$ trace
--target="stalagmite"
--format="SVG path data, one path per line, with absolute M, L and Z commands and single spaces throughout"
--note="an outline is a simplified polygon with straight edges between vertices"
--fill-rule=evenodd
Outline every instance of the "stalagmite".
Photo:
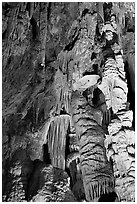
M 97 110 L 88 106 L 84 97 L 79 93 L 72 94 L 73 119 L 75 125 L 76 131 L 76 132 L 78 136 L 80 145 L 80 158 L 81 168 L 83 179 L 84 189 L 85 187 L 86 198 L 88 201 L 92 200 L 97 197 L 99 198 L 100 195 L 105 191 L 109 191 L 113 189 L 113 174 L 110 165 L 107 161 L 106 154 L 105 156 L 104 138 L 104 134 L 103 130 L 98 124 L 94 117 L 93 113 Z M 99 186 L 100 190 L 99 191 L 97 187 L 95 186 Z
M 127 81 L 125 77 L 124 64 L 122 54 L 123 53 L 120 42 L 119 27 L 117 26 L 115 14 L 111 14 L 112 6 L 110 3 L 108 11 L 104 11 L 105 15 L 103 19 L 102 5 L 98 8 L 101 13 L 102 20 L 105 20 L 101 33 L 103 43 L 99 45 L 98 50 L 95 55 L 96 59 L 92 59 L 92 48 L 94 51 L 95 38 L 97 22 L 97 14 L 90 14 L 87 9 L 82 14 L 81 20 L 77 25 L 77 34 L 79 38 L 71 49 L 62 51 L 58 57 L 59 67 L 55 77 L 54 85 L 57 96 L 57 102 L 56 113 L 59 114 L 67 113 L 72 115 L 72 120 L 70 120 L 70 116 L 61 115 L 54 118 L 50 125 L 48 133 L 48 141 L 52 163 L 55 167 L 65 168 L 65 148 L 66 134 L 65 130 L 69 127 L 71 121 L 73 121 L 75 131 L 70 131 L 69 138 L 70 138 L 69 143 L 70 153 L 67 157 L 66 164 L 69 169 L 75 162 L 75 169 L 77 158 L 80 158 L 80 169 L 82 173 L 83 182 L 86 199 L 88 201 L 94 201 L 99 198 L 104 194 L 108 194 L 115 191 L 114 186 L 114 177 L 115 175 L 116 183 L 116 192 L 118 192 L 119 186 L 118 174 L 120 177 L 129 175 L 134 175 L 134 142 L 133 138 L 130 145 L 125 127 L 127 128 L 132 126 L 132 113 L 127 110 L 127 95 L 128 91 L 127 86 Z M 105 99 L 105 104 L 103 99 L 95 98 L 95 90 L 98 88 Z M 69 118 L 66 128 L 63 127 L 62 121 L 64 121 L 64 116 Z M 108 127 L 106 133 L 104 130 L 103 123 L 107 123 Z M 97 101 L 103 101 L 103 106 L 98 107 Z M 113 160 L 114 175 L 113 177 L 113 172 L 111 164 L 108 161 Z M 71 170 L 71 175 L 73 179 L 73 183 L 75 183 L 75 176 Z M 108 113 L 108 116 L 104 117 L 105 113 Z M 124 177 L 122 181 L 123 182 L 122 186 L 124 186 Z M 102 79 L 99 74 L 101 70 Z M 103 62 L 103 67 L 99 67 Z M 132 154 L 132 159 L 128 157 Z M 132 165 L 132 169 L 128 168 Z M 102 58 L 98 59 L 100 55 Z
M 109 133 L 106 137 L 105 141 L 105 145 L 107 150 L 107 157 L 112 159 L 115 179 L 115 188 L 117 193 L 119 194 L 120 200 L 125 201 L 131 200 L 134 201 L 133 195 L 134 193 L 134 173 L 135 167 L 134 165 L 135 159 L 134 155 L 135 151 L 134 145 L 135 141 L 134 131 L 131 129 L 132 125 L 133 115 L 132 111 L 127 109 L 127 95 L 128 91 L 127 86 L 127 81 L 125 77 L 124 65 L 122 53 L 120 42 L 120 37 L 118 43 L 114 43 L 109 40 L 111 47 L 114 52 L 115 58 L 110 60 L 110 56 L 105 63 L 105 69 L 104 69 L 102 82 L 99 88 L 102 90 L 105 96 L 108 109 L 112 107 L 113 112 L 115 115 L 115 119 L 111 119 L 111 120 L 108 126 L 108 133 Z M 126 188 L 128 193 L 130 192 L 130 197 L 126 194 L 125 190 Z M 120 36 L 119 30 L 115 30 Z M 132 165 L 131 175 L 130 173 L 130 169 Z M 127 182 L 131 182 L 130 186 Z M 112 28 L 111 31 L 115 31 Z M 112 62 L 114 63 L 109 63 L 109 61 Z
M 134 77 L 135 73 L 134 52 L 135 18 L 134 3 L 94 2 L 77 2 L 73 3 L 41 2 L 16 3 L 4 2 L 2 6 L 2 16 L 3 26 L 2 30 L 3 44 L 3 88 L 3 137 L 2 141 L 3 151 L 3 201 L 52 202 L 84 201 L 93 202 L 135 201 L 135 153 L 134 108 L 134 96 L 135 90 Z
M 97 87 L 99 82 L 100 77 L 98 74 L 98 66 L 94 66 L 95 60 L 91 61 L 92 49 L 94 50 L 94 41 L 95 33 L 97 22 L 96 14 L 91 15 L 87 11 L 82 18 L 81 25 L 80 39 L 76 43 L 72 51 L 70 51 L 70 55 L 73 55 L 74 62 L 73 72 L 71 77 L 72 77 L 72 88 L 73 90 L 71 100 L 71 109 L 72 118 L 79 143 L 80 163 L 80 167 L 82 174 L 84 188 L 85 192 L 86 200 L 91 201 L 100 197 L 101 194 L 110 192 L 114 191 L 114 185 L 113 174 L 112 169 L 110 164 L 107 160 L 105 148 L 104 144 L 105 134 L 102 126 L 103 114 L 96 106 L 97 101 L 93 103 L 94 91 Z M 87 99 L 86 91 L 84 95 L 84 93 L 87 89 L 90 94 L 90 103 Z M 88 75 L 84 74 L 88 70 L 90 74 Z M 74 154 L 72 154 L 72 158 L 75 158 Z M 87 28 L 83 27 L 87 24 Z M 67 66 L 66 68 L 62 70 L 67 70 Z M 69 63 L 68 66 L 69 69 Z M 71 74 L 71 72 L 68 73 Z
M 118 112 L 118 110 L 125 108 L 125 106 L 127 99 L 127 86 L 126 82 L 120 79 L 119 77 L 119 73 L 116 61 L 113 59 L 109 58 L 105 63 L 105 70 L 103 74 L 102 83 L 99 85 L 98 86 L 99 89 L 101 89 L 105 96 L 106 100 L 107 107 L 109 110 L 112 106 L 112 109 L 114 113 Z

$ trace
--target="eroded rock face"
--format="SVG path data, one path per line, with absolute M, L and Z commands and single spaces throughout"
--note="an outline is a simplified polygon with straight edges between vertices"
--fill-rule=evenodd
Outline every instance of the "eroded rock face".
M 81 201 L 85 200 L 94 202 L 119 201 L 135 201 L 134 185 L 135 179 L 135 135 L 134 131 L 135 107 L 134 97 L 135 93 L 135 83 L 134 79 L 135 71 L 135 4 L 131 2 L 113 2 L 107 3 L 97 2 L 22 2 L 18 3 L 2 2 L 2 24 L 3 74 L 2 78 L 3 82 L 3 165 L 3 201 L 33 201 L 37 202 L 42 201 L 62 202 Z
M 63 170 L 56 168 L 55 168 L 51 165 L 47 165 L 44 163 L 40 161 L 35 161 L 35 167 L 29 183 L 29 187 L 28 192 L 29 201 L 34 202 L 74 202 L 77 200 L 76 199 L 70 189 L 70 179 L 66 172 Z
M 135 141 L 134 132 L 131 127 L 132 127 L 133 114 L 132 111 L 129 111 L 127 103 L 127 92 L 128 94 L 127 82 L 124 67 L 123 54 L 120 43 L 121 38 L 119 34 L 119 38 L 115 39 L 113 34 L 114 30 L 110 26 L 109 31 L 112 34 L 109 36 L 106 29 L 105 33 L 105 37 L 108 42 L 108 46 L 112 48 L 114 52 L 114 58 L 108 54 L 107 57 L 104 68 L 103 77 L 102 81 L 106 80 L 100 86 L 105 96 L 106 100 L 107 108 L 112 108 L 113 116 L 116 119 L 111 119 L 111 120 L 108 126 L 108 132 L 109 134 L 106 139 L 107 145 L 106 149 L 108 149 L 107 154 L 108 158 L 113 160 L 113 168 L 115 180 L 115 188 L 118 195 L 121 201 L 127 201 L 131 200 L 134 201 L 133 195 L 135 190 L 135 183 L 134 178 L 135 180 L 134 171 L 135 169 L 134 164 L 135 160 L 134 159 L 135 155 L 134 154 L 134 145 Z M 118 30 L 119 25 L 117 24 L 115 19 L 116 30 L 115 32 L 118 34 Z M 131 192 L 129 198 L 125 193 L 126 191 Z M 131 68 L 130 75 L 131 76 L 133 72 Z M 129 138 L 132 138 L 130 142 L 129 143 Z M 104 83 L 104 88 L 103 86 Z
M 134 196 L 135 186 L 135 132 L 130 128 L 131 126 L 131 121 L 128 121 L 128 117 L 126 117 L 125 123 L 121 124 L 123 123 L 118 119 L 116 119 L 112 120 L 108 127 L 109 134 L 106 138 L 106 144 L 107 154 L 109 158 L 113 161 L 113 165 L 115 180 L 115 188 L 117 193 L 122 201 L 127 201 L 131 200 L 134 202 Z M 130 196 L 127 195 L 126 192 L 130 192 Z M 126 115 L 130 114 L 130 112 L 129 111 Z
M 19 149 L 12 155 L 12 157 L 8 171 L 8 176 L 5 190 L 3 198 L 4 201 L 9 202 L 18 202 L 27 201 L 28 182 L 29 179 L 33 169 L 33 164 L 31 160 L 26 151 L 27 150 Z

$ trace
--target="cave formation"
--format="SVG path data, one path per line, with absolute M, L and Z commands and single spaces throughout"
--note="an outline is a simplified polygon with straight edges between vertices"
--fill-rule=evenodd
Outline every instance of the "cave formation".
M 2 201 L 11 202 L 116 202 L 135 202 L 135 2 L 129 2 L 13 2 L 2 2 L 2 9 L 2 133 Z

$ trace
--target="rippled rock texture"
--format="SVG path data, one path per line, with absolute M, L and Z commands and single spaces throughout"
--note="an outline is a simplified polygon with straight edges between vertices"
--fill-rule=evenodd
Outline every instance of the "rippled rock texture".
M 63 202 L 90 201 L 94 202 L 135 201 L 135 85 L 135 2 L 129 2 L 53 2 L 2 2 L 2 9 L 2 85 L 3 90 L 2 97 L 2 119 L 3 135 L 2 139 L 3 177 L 2 184 L 3 201 L 10 202 L 20 202 L 24 201 L 31 202 Z

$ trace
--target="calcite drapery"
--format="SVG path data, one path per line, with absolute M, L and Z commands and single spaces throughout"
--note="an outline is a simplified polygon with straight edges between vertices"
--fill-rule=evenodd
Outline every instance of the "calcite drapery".
M 55 78 L 54 85 L 56 93 L 56 105 L 55 109 L 56 107 L 55 113 L 60 115 L 61 111 L 63 111 L 68 114 L 70 113 L 70 105 L 71 93 L 70 84 L 68 83 L 67 76 L 63 74 L 61 70 L 59 68 L 56 73 Z
M 5 200 L 12 201 L 23 201 L 28 200 L 26 193 L 26 189 L 28 178 L 22 168 L 29 170 L 25 162 L 12 162 L 10 156 L 13 158 L 12 152 L 21 147 L 26 148 L 32 160 L 39 157 L 42 147 L 44 150 L 44 160 L 43 164 L 47 169 L 44 173 L 40 171 L 36 173 L 38 180 L 45 182 L 43 188 L 32 178 L 31 182 L 41 188 L 36 197 L 32 201 L 40 201 L 41 197 L 45 201 L 60 201 L 64 200 L 55 194 L 63 192 L 55 188 L 65 188 L 60 182 L 54 185 L 50 179 L 42 179 L 49 176 L 48 171 L 52 173 L 51 169 L 44 162 L 50 162 L 46 158 L 49 153 L 47 141 L 52 138 L 54 142 L 60 143 L 59 132 L 57 127 L 52 135 L 51 126 L 62 124 L 55 119 L 63 120 L 59 115 L 72 114 L 78 110 L 71 110 L 70 104 L 71 98 L 71 92 L 74 86 L 83 79 L 87 79 L 96 76 L 102 78 L 102 84 L 92 83 L 79 89 L 80 93 L 76 91 L 76 97 L 72 97 L 72 103 L 83 100 L 83 104 L 78 108 L 84 116 L 82 107 L 88 112 L 85 107 L 94 113 L 92 118 L 90 113 L 86 114 L 89 116 L 87 124 L 79 115 L 79 120 L 74 122 L 80 126 L 82 132 L 82 125 L 85 127 L 89 125 L 98 127 L 98 132 L 103 139 L 106 132 L 105 141 L 107 154 L 106 158 L 104 150 L 104 158 L 113 161 L 113 167 L 115 179 L 115 189 L 121 201 L 134 201 L 135 159 L 135 135 L 132 129 L 132 111 L 129 111 L 129 106 L 133 111 L 134 103 L 132 107 L 127 104 L 127 81 L 131 84 L 131 88 L 135 93 L 134 80 L 134 43 L 128 46 L 127 39 L 133 39 L 134 33 L 134 22 L 131 20 L 136 16 L 130 12 L 125 14 L 125 6 L 131 3 L 95 3 L 91 2 L 73 3 L 56 3 L 52 2 L 48 3 L 38 2 L 32 3 L 28 2 L 16 3 L 4 2 L 2 15 L 4 24 L 3 29 L 3 87 L 4 109 L 7 107 L 6 111 L 4 110 L 4 129 L 6 129 L 3 134 L 7 138 L 6 145 L 4 143 L 4 169 L 9 164 L 8 172 L 11 177 L 7 179 L 8 181 Z M 67 145 L 69 145 L 69 155 L 61 152 L 61 148 L 58 153 L 64 155 L 60 163 L 56 162 L 60 156 L 54 157 L 58 147 L 55 144 L 55 151 L 51 152 L 51 156 L 55 158 L 54 163 L 64 169 L 64 158 L 65 156 L 67 170 L 72 180 L 70 185 L 78 200 L 85 199 L 84 193 L 86 192 L 87 200 L 97 201 L 100 193 L 99 203 L 108 195 L 102 195 L 105 188 L 108 191 L 104 186 L 97 195 L 98 185 L 92 190 L 93 183 L 88 185 L 84 176 L 85 187 L 84 191 L 80 163 L 80 158 L 89 160 L 89 156 L 92 151 L 92 145 L 90 139 L 93 140 L 94 133 L 88 137 L 89 143 L 87 152 L 83 154 L 79 153 L 83 142 L 79 137 L 80 128 L 73 128 L 77 130 L 68 130 Z M 121 50 L 121 36 L 125 42 L 122 44 L 127 44 L 126 50 L 127 52 L 124 58 L 129 63 L 129 67 L 125 66 L 129 73 L 130 77 L 129 81 L 125 79 L 125 74 L 124 70 L 123 55 L 124 51 Z M 45 199 L 48 193 L 45 189 L 48 185 L 54 188 L 50 191 L 56 195 L 54 198 Z M 58 57 L 61 58 L 59 65 L 59 69 L 54 77 L 55 70 L 57 70 L 58 62 L 54 61 L 61 49 L 64 49 Z M 51 119 L 45 126 L 43 138 L 41 136 L 41 125 L 46 122 L 50 115 Z M 128 90 L 128 101 L 131 102 L 132 94 Z M 18 140 L 18 145 L 14 139 L 19 133 L 21 135 Z M 107 170 L 106 172 L 111 175 L 112 171 L 106 166 Z M 58 97 L 55 99 L 54 92 L 55 91 Z M 68 30 L 73 21 L 72 29 Z M 7 123 L 7 117 L 12 123 Z M 20 179 L 25 179 L 25 182 L 20 182 Z M 35 155 L 32 155 L 31 147 Z M 99 171 L 96 165 L 95 171 Z M 111 191 L 111 183 L 108 190 Z M 119 25 L 115 22 L 117 18 Z M 122 35 L 126 36 L 125 41 Z M 30 130 L 30 134 L 25 135 Z M 62 149 L 64 150 L 65 142 Z M 110 197 L 114 192 L 109 194 Z M 130 8 L 134 11 L 134 7 Z M 59 86 L 62 82 L 63 86 Z M 55 100 L 57 103 L 55 108 Z M 16 145 L 12 145 L 15 141 Z M 50 185 L 47 181 L 51 181 Z M 63 140 L 65 141 L 66 134 Z
M 68 115 L 59 115 L 61 116 L 56 116 L 50 124 L 50 126 L 47 134 L 47 138 L 49 150 L 51 162 L 54 167 L 57 167 L 64 170 L 65 168 L 65 155 L 66 139 L 70 122 L 70 116 Z

